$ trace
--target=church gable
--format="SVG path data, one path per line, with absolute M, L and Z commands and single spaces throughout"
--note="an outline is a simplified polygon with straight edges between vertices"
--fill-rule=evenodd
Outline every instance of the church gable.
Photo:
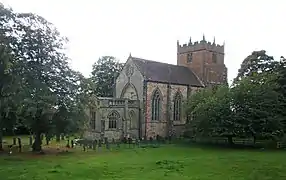
M 142 99 L 143 95 L 143 81 L 144 79 L 141 73 L 138 69 L 136 65 L 134 63 L 131 57 L 131 55 L 126 62 L 122 70 L 116 80 L 116 97 L 119 98 L 141 99 Z

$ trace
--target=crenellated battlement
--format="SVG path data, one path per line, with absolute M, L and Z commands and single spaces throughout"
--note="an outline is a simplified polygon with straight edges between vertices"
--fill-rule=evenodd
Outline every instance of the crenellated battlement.
M 184 53 L 198 51 L 202 50 L 206 50 L 219 53 L 222 54 L 224 54 L 224 48 L 225 44 L 221 45 L 215 43 L 215 39 L 211 42 L 206 41 L 204 35 L 203 38 L 201 41 L 192 42 L 191 37 L 189 41 L 189 42 L 184 44 L 180 44 L 178 40 L 177 43 L 177 53 Z

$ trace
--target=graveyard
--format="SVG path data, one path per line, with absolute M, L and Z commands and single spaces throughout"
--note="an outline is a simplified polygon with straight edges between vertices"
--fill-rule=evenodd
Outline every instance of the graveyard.
M 53 140 L 46 146 L 43 140 L 43 150 L 47 153 L 43 154 L 37 154 L 30 152 L 29 145 L 29 138 L 26 136 L 21 138 L 23 145 L 21 154 L 18 152 L 17 145 L 13 147 L 12 154 L 2 154 L 0 160 L 0 174 L 1 180 L 7 180 L 20 179 L 24 180 L 37 179 L 47 179 L 52 180 L 69 178 L 70 180 L 79 179 L 83 180 L 86 179 L 145 179 L 179 179 L 183 180 L 192 179 L 257 179 L 261 180 L 272 179 L 281 180 L 286 178 L 286 174 L 285 170 L 286 164 L 284 160 L 285 152 L 281 151 L 255 149 L 251 150 L 232 149 L 208 147 L 194 144 L 185 145 L 180 143 L 154 140 L 151 142 L 135 142 L 137 141 L 123 143 L 111 142 L 108 144 L 97 142 L 96 146 L 88 143 L 84 146 L 84 142 L 78 143 L 73 147 L 66 148 L 68 140 L 62 140 L 59 144 Z M 5 138 L 13 143 L 13 138 Z

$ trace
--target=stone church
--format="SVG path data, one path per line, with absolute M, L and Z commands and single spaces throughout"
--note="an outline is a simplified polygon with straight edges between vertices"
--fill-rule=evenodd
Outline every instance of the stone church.
M 96 98 L 96 108 L 90 109 L 88 113 L 90 114 L 90 125 L 88 129 L 85 133 L 85 137 L 95 139 L 104 137 L 119 139 L 125 136 L 129 136 L 134 138 L 153 137 L 158 135 L 165 137 L 170 135 L 179 136 L 184 132 L 184 125 L 189 119 L 184 112 L 183 107 L 183 102 L 191 95 L 201 88 L 210 87 L 214 85 L 227 83 L 227 69 L 224 63 L 224 45 L 217 45 L 214 39 L 213 43 L 206 41 L 204 36 L 201 41 L 192 43 L 191 38 L 188 43 L 181 45 L 177 40 L 177 65 L 175 65 L 129 56 L 122 70 L 116 80 L 113 98 L 101 97 Z

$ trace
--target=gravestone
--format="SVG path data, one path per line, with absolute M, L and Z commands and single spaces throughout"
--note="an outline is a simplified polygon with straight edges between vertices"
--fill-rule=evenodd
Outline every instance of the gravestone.
M 105 137 L 105 141 L 106 149 L 110 150 L 108 149 L 110 149 L 110 145 L 107 137 Z
M 33 139 L 31 135 L 29 138 L 29 145 L 32 146 Z
M 116 148 L 119 149 L 120 149 L 120 141 L 118 141 L 120 140 L 116 141 Z
M 153 137 L 151 137 L 150 136 L 149 141 L 152 147 L 153 145 Z
M 93 142 L 93 146 L 92 146 L 94 151 L 95 149 L 96 151 L 97 141 L 96 139 L 91 142 Z
M 18 144 L 19 152 L 22 152 L 22 145 L 21 138 L 18 138 Z
M 16 138 L 14 136 L 13 141 L 13 145 L 16 145 Z
M 140 148 L 140 141 L 141 140 L 137 139 L 135 141 L 136 146 L 139 148 Z
M 87 149 L 86 145 L 87 147 L 87 143 L 86 140 L 83 140 L 83 144 L 82 142 L 83 146 L 83 151 L 86 151 Z
M 93 144 L 92 140 L 88 140 L 88 148 L 91 149 L 92 149 Z
M 102 145 L 102 141 L 103 140 L 99 139 L 98 144 L 98 151 L 101 151 Z
M 128 141 L 129 149 L 131 147 L 132 139 L 130 136 L 128 139 Z
M 68 138 L 66 147 L 69 148 L 70 148 L 70 140 Z
M 12 149 L 13 145 L 8 145 L 9 150 L 8 151 L 8 155 L 11 155 L 12 153 Z
M 74 140 L 71 140 L 71 148 L 74 148 Z

